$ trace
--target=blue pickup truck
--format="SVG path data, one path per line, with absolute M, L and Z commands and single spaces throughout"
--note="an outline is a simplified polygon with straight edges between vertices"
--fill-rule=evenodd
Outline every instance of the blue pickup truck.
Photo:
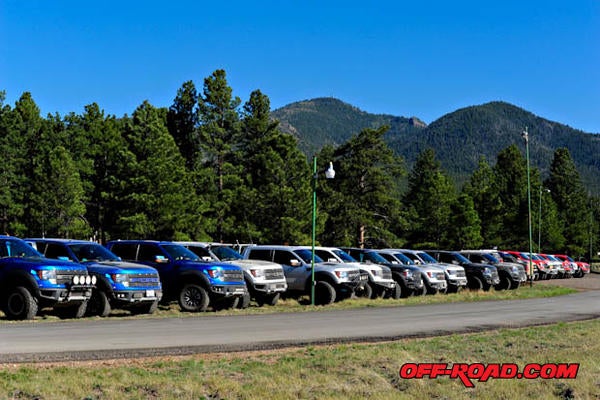
M 0 302 L 2 310 L 8 319 L 17 320 L 33 319 L 41 308 L 53 307 L 60 316 L 78 318 L 84 316 L 96 281 L 94 276 L 89 275 L 85 266 L 70 262 L 45 258 L 24 241 L 15 237 L 5 236 L 0 236 Z
M 87 314 L 91 316 L 97 315 L 103 317 L 109 316 L 112 309 L 127 309 L 133 314 L 150 314 L 155 311 L 162 296 L 162 288 L 157 270 L 149 266 L 122 261 L 120 258 L 98 243 L 87 241 L 66 239 L 31 238 L 23 239 L 35 248 L 46 257 L 79 263 L 85 266 L 90 274 L 96 277 L 97 281 L 87 308 Z
M 190 312 L 206 311 L 209 306 L 216 310 L 235 307 L 240 299 L 247 293 L 243 272 L 241 268 L 232 264 L 216 262 L 206 262 L 188 249 L 174 242 L 138 240 L 119 240 L 107 242 L 106 247 L 124 260 L 148 265 L 158 269 L 163 287 L 164 301 L 177 300 L 182 310 Z

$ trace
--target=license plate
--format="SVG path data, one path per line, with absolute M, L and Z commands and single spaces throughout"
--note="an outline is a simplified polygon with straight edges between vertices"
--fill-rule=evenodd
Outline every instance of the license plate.
M 153 290 L 146 290 L 146 297 L 155 297 L 155 291 Z

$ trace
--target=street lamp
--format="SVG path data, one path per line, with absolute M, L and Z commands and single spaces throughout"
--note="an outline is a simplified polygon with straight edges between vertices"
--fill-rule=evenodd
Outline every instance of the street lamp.
M 541 185 L 540 184 L 539 191 L 539 204 L 538 225 L 538 252 L 541 253 L 541 224 L 542 204 L 542 192 L 543 190 L 548 193 L 552 192 L 548 189 L 543 189 Z
M 316 193 L 317 185 L 317 180 L 318 176 L 317 171 L 317 158 L 315 155 L 313 158 L 313 168 L 312 191 L 312 247 L 311 270 L 311 305 L 315 306 L 315 250 L 316 228 L 316 217 L 317 209 L 316 205 L 317 197 Z M 329 162 L 329 168 L 325 172 L 325 177 L 328 179 L 333 179 L 335 176 L 335 171 L 333 168 L 333 163 Z
M 528 220 L 529 242 L 529 267 L 530 287 L 534 286 L 533 285 L 533 277 L 532 238 L 532 226 L 531 203 L 530 173 L 529 156 L 529 152 L 528 131 L 526 126 L 525 129 L 522 133 L 522 136 L 525 142 L 526 146 L 526 154 L 527 176 L 527 182 L 528 204 Z

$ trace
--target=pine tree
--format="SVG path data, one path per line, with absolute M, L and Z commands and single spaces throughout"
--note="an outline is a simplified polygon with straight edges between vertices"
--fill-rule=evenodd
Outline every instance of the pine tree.
M 323 242 L 332 245 L 343 245 L 362 246 L 377 243 L 391 243 L 395 238 L 392 231 L 395 227 L 392 223 L 398 219 L 398 189 L 395 184 L 400 176 L 404 174 L 403 163 L 400 157 L 396 156 L 383 139 L 388 127 L 384 126 L 377 129 L 365 129 L 340 146 L 329 157 L 325 149 L 319 156 L 324 171 L 329 161 L 335 159 L 337 173 L 334 180 L 321 183 L 319 197 L 323 199 L 322 204 L 329 217 L 326 227 L 322 235 Z
M 193 170 L 197 160 L 199 149 L 199 142 L 197 129 L 198 125 L 198 95 L 193 81 L 186 81 L 178 91 L 173 103 L 169 109 L 167 116 L 167 125 L 169 132 L 174 139 L 182 155 L 185 159 L 188 170 Z
M 455 198 L 454 188 L 452 183 L 442 170 L 440 163 L 436 160 L 434 150 L 429 148 L 420 153 L 408 177 L 408 189 L 403 198 L 403 203 L 409 226 L 409 242 L 412 247 L 440 248 L 446 237 L 446 233 L 449 228 L 451 212 L 450 208 Z
M 566 148 L 560 148 L 555 151 L 550 170 L 550 176 L 545 184 L 551 192 L 552 197 L 557 206 L 558 213 L 560 217 L 560 221 L 564 224 L 564 234 L 566 241 L 567 252 L 575 256 L 585 255 L 589 240 L 588 236 L 589 230 L 589 220 L 590 210 L 587 195 L 579 174 L 569 152 Z
M 164 118 L 160 111 L 146 101 L 135 110 L 125 130 L 125 136 L 130 150 L 135 156 L 135 160 L 131 160 L 129 175 L 122 193 L 123 208 L 118 221 L 119 232 L 122 236 L 132 238 L 152 238 L 168 240 L 188 237 L 185 233 L 189 226 L 185 218 L 188 216 L 187 199 L 194 194 L 190 189 L 188 176 L 184 166 L 185 162 L 172 137 L 168 133 Z
M 503 222 L 501 213 L 502 209 L 502 204 L 495 180 L 495 175 L 493 170 L 485 158 L 481 157 L 477 168 L 463 188 L 463 193 L 467 194 L 472 200 L 475 209 L 481 222 L 481 226 L 482 246 L 489 248 L 499 245 L 499 234 Z
M 203 166 L 209 169 L 199 173 L 200 182 L 204 187 L 204 193 L 211 206 L 209 215 L 214 223 L 213 238 L 218 241 L 231 240 L 231 234 L 234 229 L 234 222 L 231 217 L 231 205 L 236 192 L 236 187 L 239 183 L 239 168 L 231 163 L 234 156 L 234 149 L 238 139 L 240 126 L 238 108 L 241 102 L 240 98 L 232 96 L 232 89 L 227 85 L 225 70 L 216 70 L 212 75 L 204 80 L 203 94 L 198 98 L 199 136 Z
M 241 205 L 234 207 L 240 231 L 236 234 L 245 241 L 269 243 L 307 243 L 310 236 L 310 177 L 306 157 L 300 152 L 296 139 L 290 135 L 281 133 L 278 128 L 278 122 L 270 120 L 270 102 L 267 96 L 257 90 L 251 93 L 250 98 L 244 105 L 239 149 L 236 155 L 239 163 L 243 168 L 244 185 L 239 188 L 237 202 Z

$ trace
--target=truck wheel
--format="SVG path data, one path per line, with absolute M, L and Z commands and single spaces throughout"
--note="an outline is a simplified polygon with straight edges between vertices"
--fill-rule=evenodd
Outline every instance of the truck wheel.
M 133 315 L 146 314 L 152 314 L 157 310 L 159 301 L 155 300 L 151 302 L 145 302 L 140 305 L 134 307 L 130 309 L 130 311 Z
M 483 283 L 479 277 L 474 276 L 469 279 L 468 287 L 473 291 L 477 291 L 485 289 L 484 288 Z
M 93 290 L 91 299 L 89 301 L 86 312 L 88 316 L 95 316 L 106 317 L 110 314 L 111 310 L 111 306 L 107 295 L 105 291 L 98 289 Z
M 237 304 L 237 308 L 240 309 L 245 309 L 249 307 L 251 300 L 251 296 L 249 292 L 245 292 L 244 294 L 239 300 Z
M 275 306 L 277 303 L 280 297 L 280 293 L 279 292 L 257 296 L 257 301 L 258 305 L 262 307 L 264 305 Z
M 240 299 L 239 295 L 234 297 L 229 297 L 223 298 L 218 300 L 213 303 L 212 307 L 214 311 L 218 311 L 236 308 Z
M 358 289 L 354 292 L 357 297 L 371 299 L 373 294 L 373 290 L 369 283 L 365 283 L 362 289 Z
M 315 287 L 315 305 L 327 305 L 331 304 L 335 301 L 336 297 L 336 291 L 332 285 L 325 281 L 317 281 Z
M 428 283 L 424 282 L 425 292 L 425 294 L 430 295 L 434 295 L 438 293 L 438 290 L 435 288 L 431 287 Z
M 386 294 L 384 298 L 389 298 L 397 300 L 404 296 L 404 297 L 407 297 L 408 295 L 407 291 L 402 288 L 401 284 L 397 282 L 393 289 L 390 289 L 390 290 L 386 292 Z M 403 295 L 405 295 L 406 292 L 406 296 Z
M 15 320 L 29 320 L 34 318 L 38 310 L 38 305 L 36 300 L 25 287 L 19 286 L 10 291 L 7 296 L 4 311 L 8 319 Z
M 89 300 L 86 300 L 76 305 L 72 305 L 64 307 L 57 307 L 56 312 L 59 317 L 63 319 L 72 318 L 76 319 L 81 318 L 85 316 Z
M 509 288 L 511 290 L 515 290 L 519 288 L 521 283 L 520 281 L 511 281 L 511 284 Z
M 499 284 L 495 285 L 494 288 L 499 291 L 502 290 L 507 290 L 511 288 L 511 280 L 508 276 L 504 275 L 502 276 L 500 276 L 500 280 Z
M 198 285 L 194 284 L 186 284 L 181 290 L 179 294 L 179 303 L 180 307 L 183 311 L 190 312 L 202 312 L 207 310 L 209 303 L 210 299 L 205 289 Z

